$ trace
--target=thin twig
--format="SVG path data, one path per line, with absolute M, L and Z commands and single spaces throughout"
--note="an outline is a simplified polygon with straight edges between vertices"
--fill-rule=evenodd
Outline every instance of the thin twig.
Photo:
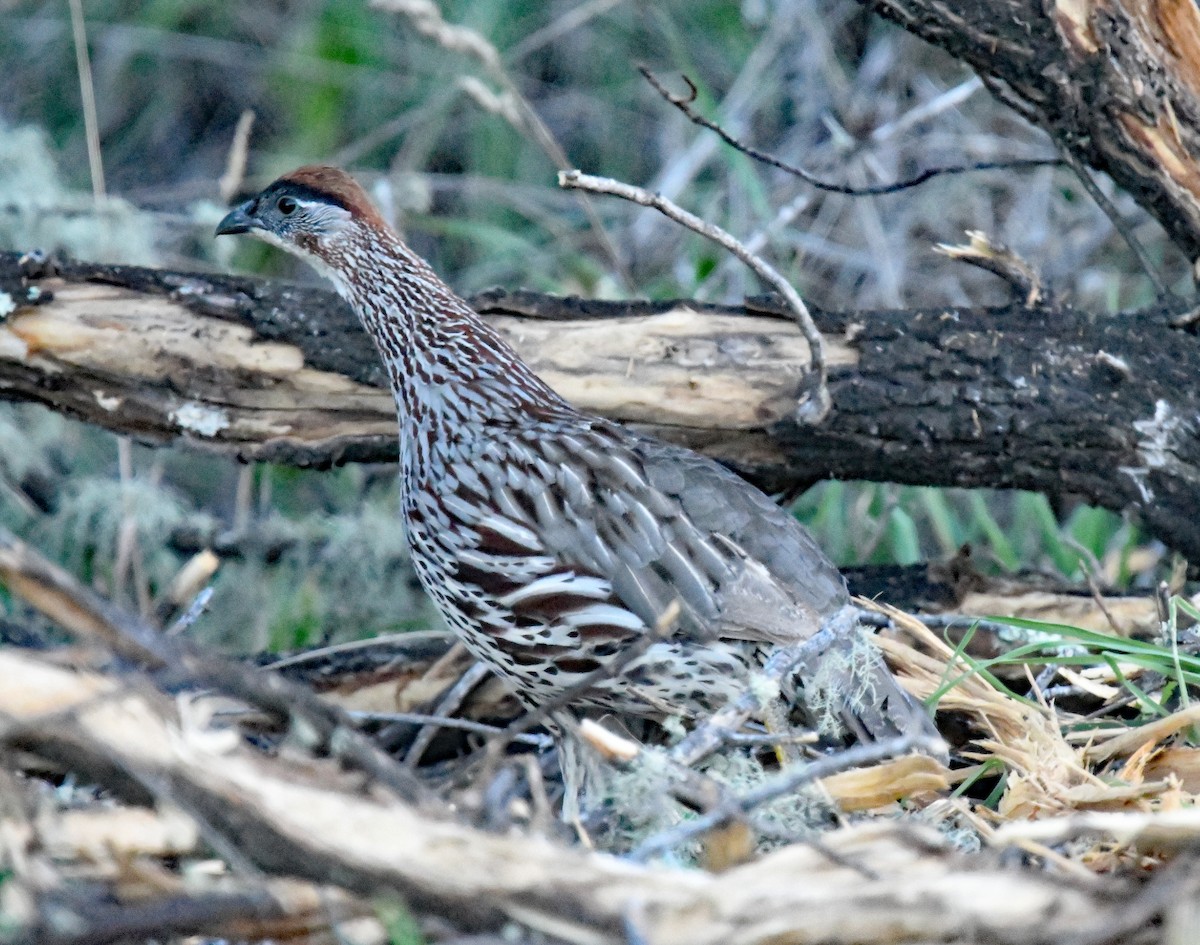
M 631 855 L 632 860 L 642 861 L 696 838 L 733 819 L 745 816 L 775 798 L 794 792 L 801 786 L 849 769 L 878 763 L 917 749 L 933 752 L 938 748 L 928 735 L 915 733 L 906 733 L 889 739 L 860 745 L 809 763 L 793 766 L 754 789 L 739 796 L 728 797 L 713 810 L 649 838 L 636 848 Z
M 350 718 L 360 721 L 371 721 L 428 726 L 435 731 L 439 729 L 453 729 L 488 736 L 497 736 L 503 734 L 504 730 L 498 727 L 467 719 L 448 717 L 439 714 L 399 712 L 349 711 L 346 713 Z M 525 733 L 513 736 L 512 740 L 539 748 L 548 748 L 552 741 L 548 736 Z
M 827 370 L 823 340 L 803 300 L 791 284 L 765 260 L 750 251 L 731 234 L 683 209 L 661 194 L 653 194 L 642 188 L 608 178 L 587 175 L 577 169 L 559 173 L 559 184 L 563 187 L 613 195 L 640 205 L 654 208 L 672 220 L 720 245 L 739 258 L 761 278 L 779 293 L 791 310 L 796 322 L 809 345 L 813 383 L 809 384 L 808 396 L 801 399 L 795 411 L 795 420 L 806 425 L 817 425 L 828 414 L 831 404 L 827 383 Z
M 690 767 L 728 742 L 729 733 L 738 731 L 750 717 L 761 711 L 762 703 L 757 691 L 767 688 L 756 682 L 732 702 L 707 719 L 671 749 L 670 757 L 683 766 Z M 781 647 L 767 660 L 758 676 L 764 683 L 779 684 L 802 662 L 825 649 L 836 636 L 834 626 L 825 626 L 801 645 L 793 647 Z
M 727 743 L 744 747 L 753 747 L 783 745 L 805 745 L 818 743 L 820 737 L 818 733 L 811 731 L 785 732 L 776 733 L 766 732 L 747 732 L 727 731 L 722 733 L 722 737 Z
M 475 662 L 446 693 L 435 708 L 431 719 L 425 722 L 410 746 L 403 763 L 410 769 L 415 768 L 441 728 L 450 727 L 446 723 L 456 721 L 449 718 L 460 706 L 473 689 L 489 676 L 491 671 L 484 663 Z M 496 731 L 492 726 L 484 726 L 493 733 Z
M 743 142 L 717 123 L 701 115 L 690 106 L 698 94 L 694 83 L 686 76 L 681 77 L 689 88 L 688 96 L 679 96 L 669 91 L 647 67 L 639 66 L 639 71 L 665 100 L 679 110 L 693 123 L 714 132 L 728 145 L 751 158 L 795 176 L 811 186 L 823 191 L 855 197 L 876 196 L 895 193 L 918 186 L 936 177 L 991 170 L 1019 170 L 1050 166 L 1061 166 L 1066 162 L 1056 158 L 980 162 L 930 168 L 902 181 L 881 185 L 862 187 L 826 182 L 801 167 L 793 165 Z
M 1157 295 L 1161 298 L 1171 294 L 1150 258 L 1145 248 L 1121 216 L 1112 202 L 1097 185 L 1088 168 L 1067 148 L 1061 152 L 1066 163 L 1075 173 L 1083 187 L 1106 215 L 1117 232 L 1133 252 L 1143 270 L 1155 288 Z
M 1115 618 L 1105 603 L 1103 590 L 1100 586 L 1099 579 L 1103 568 L 1093 552 L 1076 539 L 1067 535 L 1064 540 L 1067 545 L 1079 553 L 1080 557 L 1079 565 L 1089 589 L 1094 603 L 1101 612 L 1115 636 L 1119 638 L 1124 636 L 1126 632 L 1117 622 Z
M 214 588 L 210 585 L 200 590 L 184 612 L 178 617 L 166 631 L 167 636 L 172 637 L 182 633 L 194 624 L 206 610 L 214 592 Z

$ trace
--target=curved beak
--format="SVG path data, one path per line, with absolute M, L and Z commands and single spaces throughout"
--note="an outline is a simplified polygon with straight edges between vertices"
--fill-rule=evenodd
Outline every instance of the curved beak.
M 217 226 L 215 232 L 216 236 L 246 233 L 253 229 L 264 229 L 263 225 L 250 213 L 254 202 L 250 200 L 240 205 L 228 213 Z

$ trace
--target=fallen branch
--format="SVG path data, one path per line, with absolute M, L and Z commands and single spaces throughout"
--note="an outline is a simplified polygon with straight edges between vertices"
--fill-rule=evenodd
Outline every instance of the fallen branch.
M 338 885 L 358 895 L 400 894 L 417 911 L 452 917 L 463 930 L 490 930 L 511 919 L 569 942 L 623 944 L 630 909 L 638 905 L 644 937 L 657 945 L 761 945 L 765 943 L 910 943 L 958 940 L 1055 944 L 1101 911 L 1121 908 L 1125 885 L 1099 877 L 1091 890 L 1050 874 L 1003 868 L 952 853 L 935 832 L 884 822 L 834 831 L 822 840 L 841 862 L 798 844 L 717 876 L 693 870 L 650 868 L 519 834 L 492 834 L 426 815 L 394 797 L 373 796 L 330 761 L 265 756 L 193 718 L 183 725 L 175 701 L 113 683 L 99 685 L 111 696 L 98 699 L 96 676 L 56 666 L 46 654 L 1 650 L 0 677 L 14 684 L 0 687 L 0 714 L 10 720 L 0 739 L 8 743 L 18 730 L 25 752 L 72 750 L 80 760 L 97 759 L 96 769 L 136 769 L 160 784 L 222 832 L 262 871 Z M 1159 942 L 1159 931 L 1150 927 L 1128 939 L 1130 943 Z M 868 861 L 871 877 L 844 864 Z
M 1139 514 L 1156 538 L 1200 561 L 1200 535 L 1191 513 L 1200 503 L 1200 426 L 1188 419 L 1200 415 L 1200 345 L 1182 304 L 1111 319 L 1062 307 L 877 312 L 813 316 L 823 333 L 833 408 L 821 425 L 804 427 L 792 417 L 810 349 L 777 301 L 757 300 L 735 309 L 687 303 L 601 303 L 520 293 L 490 293 L 473 302 L 517 347 L 538 372 L 577 405 L 716 456 L 769 490 L 792 489 L 826 477 L 962 487 L 1027 488 Z M 395 458 L 394 405 L 369 342 L 348 310 L 330 293 L 259 280 L 119 267 L 67 264 L 57 276 L 42 277 L 0 253 L 0 299 L 17 307 L 0 326 L 0 396 L 35 401 L 143 441 L 180 441 L 250 459 L 305 464 Z

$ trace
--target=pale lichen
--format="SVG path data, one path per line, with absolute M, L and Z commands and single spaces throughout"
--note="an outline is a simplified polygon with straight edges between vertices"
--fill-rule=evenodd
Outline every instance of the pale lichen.
M 169 412 L 169 419 L 182 429 L 209 438 L 230 427 L 231 423 L 228 413 L 223 409 L 200 403 L 189 401 Z
M 56 157 L 44 132 L 29 126 L 12 128 L 0 123 L 0 240 L 0 248 L 23 252 L 35 248 L 101 262 L 153 265 L 160 259 L 155 245 L 159 235 L 153 217 L 123 199 L 109 196 L 98 202 L 90 193 L 70 189 L 61 181 Z

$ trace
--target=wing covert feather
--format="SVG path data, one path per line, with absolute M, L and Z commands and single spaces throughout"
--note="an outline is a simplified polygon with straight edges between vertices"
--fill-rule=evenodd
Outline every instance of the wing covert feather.
M 652 626 L 676 599 L 682 607 L 681 629 L 688 635 L 787 643 L 808 638 L 825 619 L 850 602 L 843 579 L 803 526 L 766 496 L 717 463 L 682 448 L 639 437 L 603 421 L 590 421 L 586 427 L 541 429 L 514 434 L 535 437 L 547 463 L 508 472 L 504 483 L 514 495 L 506 510 L 531 510 L 518 524 L 536 532 L 546 552 L 574 567 L 612 582 L 613 603 L 626 608 Z M 533 443 L 492 443 L 492 450 L 517 460 Z

